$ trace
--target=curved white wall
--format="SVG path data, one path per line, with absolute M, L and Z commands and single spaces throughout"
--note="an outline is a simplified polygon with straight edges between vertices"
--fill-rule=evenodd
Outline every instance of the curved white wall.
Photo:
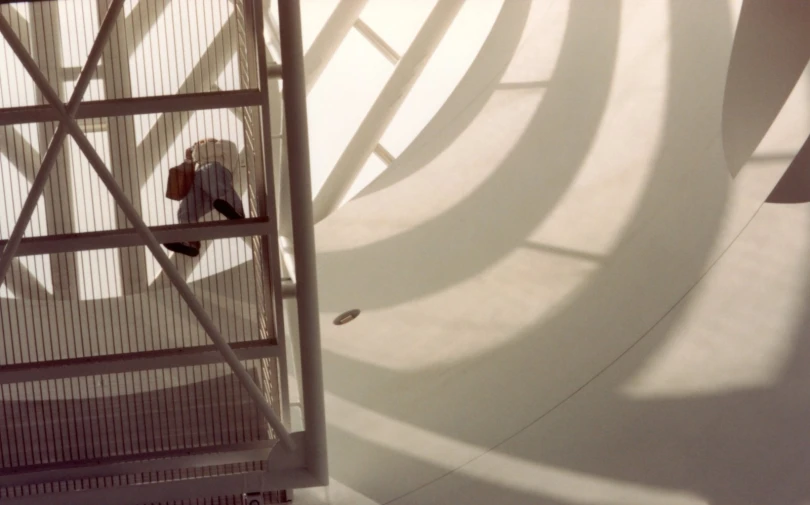
M 722 122 L 727 73 L 741 2 L 503 1 L 467 70 L 424 128 L 379 178 L 317 227 L 332 487 L 296 493 L 301 503 L 479 503 L 798 504 L 810 498 L 806 478 L 808 452 L 800 442 L 810 414 L 805 373 L 808 207 L 762 204 L 807 136 L 807 77 L 801 80 L 753 156 L 732 179 L 723 147 Z M 310 104 L 313 152 L 329 146 L 329 136 L 318 137 L 319 123 L 336 120 L 329 109 L 315 101 Z M 357 320 L 341 328 L 330 324 L 335 315 L 350 307 L 364 310 Z M 402 115 L 420 108 L 407 100 Z

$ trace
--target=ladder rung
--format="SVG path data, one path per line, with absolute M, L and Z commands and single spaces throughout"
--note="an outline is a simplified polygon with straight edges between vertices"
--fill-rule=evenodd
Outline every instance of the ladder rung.
M 145 245 L 144 241 L 134 228 L 26 238 L 22 239 L 16 256 L 25 256 L 140 246 Z M 263 235 L 268 233 L 269 219 L 264 217 L 190 224 L 180 224 L 150 227 L 159 242 L 192 241 L 210 240 Z M 0 243 L 0 252 L 4 249 L 7 241 L 3 239 Z
M 101 117 L 112 117 L 145 114 L 246 107 L 262 105 L 260 91 L 253 89 L 246 90 L 222 91 L 117 99 L 89 101 L 82 102 L 76 115 L 77 119 Z M 0 108 L 0 126 L 38 122 L 57 121 L 61 118 L 50 104 L 9 108 Z
M 7 384 L 32 381 L 59 379 L 107 374 L 214 364 L 224 362 L 222 356 L 214 345 L 139 352 L 92 357 L 77 358 L 0 366 L 0 384 Z M 243 361 L 273 357 L 277 357 L 280 352 L 279 346 L 274 341 L 259 341 L 234 343 L 230 344 L 236 355 Z
M 198 467 L 241 463 L 265 460 L 275 444 L 274 440 L 261 441 L 227 445 L 196 447 L 108 457 L 91 460 L 76 461 L 38 465 L 0 470 L 0 486 L 34 485 L 74 479 L 93 478 L 149 472 L 194 468 Z

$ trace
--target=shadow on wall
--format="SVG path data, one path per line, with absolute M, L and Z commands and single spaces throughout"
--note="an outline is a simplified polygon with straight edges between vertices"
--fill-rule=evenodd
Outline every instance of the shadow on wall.
M 487 356 L 409 373 L 397 372 L 327 352 L 325 363 L 329 393 L 437 437 L 491 449 L 528 465 L 654 490 L 670 490 L 685 502 L 692 495 L 715 505 L 801 504 L 810 497 L 802 440 L 810 415 L 806 402 L 796 402 L 810 386 L 806 362 L 810 347 L 807 335 L 810 319 L 797 331 L 795 360 L 782 382 L 769 389 L 685 399 L 633 400 L 617 395 L 617 389 L 667 340 L 677 319 L 656 326 L 664 314 L 647 311 L 645 300 L 653 284 L 669 282 L 666 307 L 673 307 L 701 276 L 721 223 L 729 189 L 719 146 L 696 150 L 696 144 L 719 134 L 720 108 L 706 116 L 706 104 L 720 104 L 731 40 L 731 22 L 726 4 L 692 4 L 675 1 L 670 2 L 671 27 L 670 90 L 663 145 L 651 180 L 626 235 L 592 280 L 552 319 L 527 328 Z M 462 204 L 422 227 L 384 242 L 344 253 L 323 254 L 320 259 L 323 285 L 340 285 L 331 295 L 336 296 L 349 284 L 351 305 L 384 307 L 422 296 L 476 273 L 511 249 L 547 212 L 545 195 L 529 182 L 543 179 L 530 160 L 548 148 L 548 131 L 571 135 L 570 126 L 585 126 L 578 146 L 568 139 L 565 165 L 553 167 L 564 183 L 578 168 L 604 104 L 594 100 L 583 105 L 582 118 L 558 117 L 583 90 L 566 95 L 557 88 L 571 85 L 565 75 L 588 67 L 588 97 L 606 94 L 618 35 L 618 2 L 592 3 L 574 0 L 561 58 L 543 102 L 528 132 L 545 134 L 526 136 L 487 184 Z M 584 490 L 531 491 L 510 486 L 505 479 L 487 480 L 471 475 L 479 461 L 455 471 L 366 440 L 334 423 L 329 431 L 334 478 L 378 501 L 388 503 L 572 503 L 595 499 Z M 423 277 L 388 298 L 398 270 Z M 452 271 L 447 276 L 433 270 L 433 253 Z M 464 267 L 447 261 L 460 253 L 473 256 Z M 354 259 L 351 283 L 339 273 L 350 265 L 344 254 Z M 513 415 L 533 420 L 528 425 L 513 427 Z M 323 294 L 326 311 L 341 301 Z M 479 247 L 492 231 L 492 252 Z M 376 391 L 399 391 L 396 401 Z M 498 226 L 521 232 L 506 238 Z M 553 398 L 544 381 L 563 393 Z M 426 260 L 427 272 L 410 257 Z M 592 383 L 594 370 L 602 370 L 600 381 Z M 678 199 L 672 199 L 673 185 L 678 184 Z M 643 338 L 654 325 L 655 333 Z M 485 216 L 475 206 L 487 208 Z
M 810 137 L 809 137 L 789 166 L 785 173 L 766 200 L 768 203 L 787 204 L 805 203 L 810 202 Z
M 478 187 L 451 209 L 405 232 L 359 248 L 318 254 L 319 284 L 340 287 L 319 292 L 321 311 L 341 312 L 349 299 L 352 305 L 367 310 L 393 306 L 445 289 L 470 278 L 492 265 L 524 242 L 527 235 L 545 219 L 571 184 L 590 150 L 604 113 L 612 80 L 618 33 L 618 8 L 616 2 L 606 2 L 596 7 L 573 2 L 568 26 L 555 71 L 543 99 L 521 137 L 498 169 Z M 504 7 L 510 14 L 505 20 L 520 14 L 521 24 L 525 23 L 528 2 L 505 2 Z M 507 46 L 514 49 L 518 37 L 506 30 Z M 471 106 L 476 113 L 483 107 L 484 101 L 475 101 Z M 492 82 L 484 98 L 490 95 L 498 83 Z M 475 86 L 477 82 L 465 80 L 462 84 Z M 454 127 L 450 135 L 458 135 L 461 130 Z M 583 65 L 580 60 L 586 56 L 590 65 Z M 474 121 L 465 114 L 463 124 Z M 393 286 L 397 289 L 379 289 L 379 286 Z M 506 31 L 505 24 L 495 27 Z M 489 49 L 482 54 L 490 57 Z M 365 265 L 361 271 L 355 265 Z
M 382 174 L 354 197 L 361 198 L 390 187 L 412 175 L 428 164 L 458 138 L 476 118 L 495 91 L 503 88 L 499 83 L 520 43 L 531 8 L 531 2 L 523 0 L 505 2 L 476 58 L 440 109 L 413 141 L 392 163 Z

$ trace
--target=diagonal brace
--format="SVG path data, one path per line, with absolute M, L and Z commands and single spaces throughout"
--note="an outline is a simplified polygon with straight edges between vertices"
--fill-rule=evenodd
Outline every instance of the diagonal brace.
M 43 95 L 59 114 L 60 124 L 34 183 L 39 182 L 38 193 L 29 194 L 20 217 L 0 259 L 0 279 L 4 278 L 11 260 L 14 256 L 55 161 L 56 154 L 67 133 L 71 135 L 115 200 L 186 302 L 218 350 L 264 415 L 266 419 L 281 440 L 290 451 L 295 450 L 295 444 L 290 434 L 278 418 L 261 391 L 227 342 L 168 256 L 162 249 L 158 241 L 117 183 L 114 177 L 76 122 L 75 115 L 94 68 L 123 4 L 123 0 L 114 0 L 108 11 L 78 83 L 85 85 L 82 90 L 78 84 L 67 110 L 50 84 L 3 17 L 0 15 L 0 30 Z M 45 160 L 51 165 L 44 165 Z

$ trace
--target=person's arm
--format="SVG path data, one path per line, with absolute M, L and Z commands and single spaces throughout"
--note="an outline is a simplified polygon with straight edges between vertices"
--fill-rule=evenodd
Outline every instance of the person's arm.
M 194 161 L 194 152 L 200 144 L 210 143 L 211 142 L 215 143 L 219 141 L 218 139 L 214 138 L 204 138 L 194 143 L 191 147 L 186 150 L 186 160 L 190 161 Z

